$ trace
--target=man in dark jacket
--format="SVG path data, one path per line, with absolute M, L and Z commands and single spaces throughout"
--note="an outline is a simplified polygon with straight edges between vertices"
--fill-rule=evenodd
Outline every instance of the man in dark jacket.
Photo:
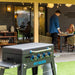
M 51 33 L 52 41 L 53 45 L 54 43 L 54 47 L 55 47 L 57 43 L 57 39 L 58 33 L 61 33 L 60 29 L 58 16 L 62 15 L 60 14 L 62 13 L 58 10 L 57 10 L 54 15 L 51 16 L 50 21 L 49 32 Z

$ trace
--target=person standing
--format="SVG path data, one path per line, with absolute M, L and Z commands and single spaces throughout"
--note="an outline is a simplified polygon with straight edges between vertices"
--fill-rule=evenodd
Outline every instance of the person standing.
M 54 12 L 56 13 L 54 14 L 50 17 L 50 20 L 49 31 L 50 33 L 52 38 L 52 42 L 54 45 L 54 51 L 56 52 L 55 48 L 56 48 L 57 41 L 58 33 L 62 33 L 61 32 L 59 24 L 59 19 L 58 18 L 61 14 L 62 13 L 58 10 Z

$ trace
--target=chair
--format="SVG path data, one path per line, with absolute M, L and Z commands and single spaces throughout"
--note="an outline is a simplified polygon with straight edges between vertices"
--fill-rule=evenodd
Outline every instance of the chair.
M 52 38 L 48 36 L 39 35 L 41 36 L 39 36 L 40 38 L 39 37 L 40 43 L 52 43 Z
M 17 29 L 18 36 L 17 40 L 18 38 L 18 43 L 22 42 L 20 41 L 23 40 L 23 34 L 18 30 Z
M 68 50 L 69 53 L 69 47 L 72 46 L 73 46 L 72 49 L 73 52 L 75 45 L 75 35 L 72 36 L 67 38 Z

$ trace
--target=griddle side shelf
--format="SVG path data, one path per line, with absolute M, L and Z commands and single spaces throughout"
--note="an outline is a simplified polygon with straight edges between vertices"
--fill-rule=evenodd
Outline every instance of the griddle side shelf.
M 20 64 L 16 64 L 5 62 L 1 61 L 0 64 L 0 75 L 4 75 L 5 68 L 6 69 L 8 69 L 20 66 Z

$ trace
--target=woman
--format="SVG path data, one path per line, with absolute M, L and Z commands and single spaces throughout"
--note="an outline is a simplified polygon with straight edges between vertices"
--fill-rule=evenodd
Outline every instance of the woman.
M 74 31 L 74 24 L 70 24 L 69 28 L 67 30 L 68 33 L 73 33 Z
M 69 27 L 66 32 L 69 34 L 74 33 L 75 29 L 74 28 L 74 24 L 70 24 Z M 67 43 L 67 38 L 71 36 L 66 36 L 65 39 L 65 43 Z

